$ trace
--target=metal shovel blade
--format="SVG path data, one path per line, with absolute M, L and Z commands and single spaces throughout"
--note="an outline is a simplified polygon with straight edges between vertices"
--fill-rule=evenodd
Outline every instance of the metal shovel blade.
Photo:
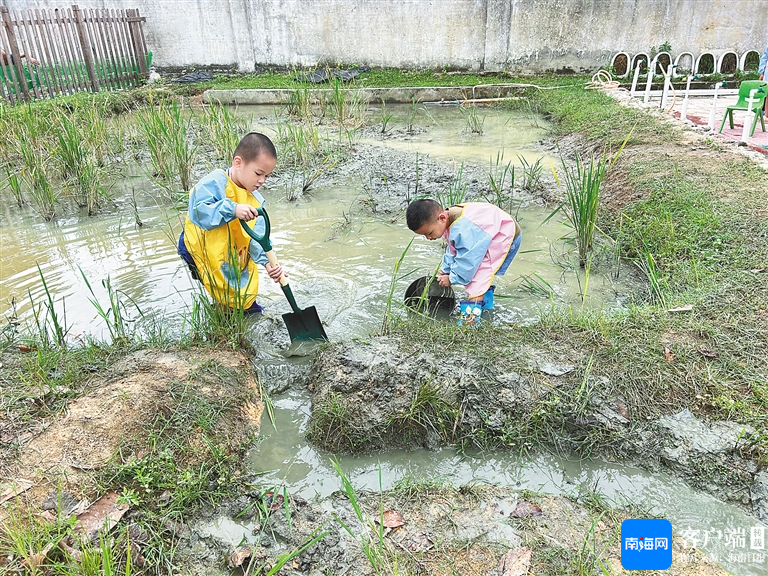
M 318 315 L 315 305 L 296 312 L 286 313 L 282 315 L 284 321 L 288 330 L 291 341 L 300 340 L 305 340 L 309 341 L 316 340 L 322 340 L 327 341 L 328 339 Z

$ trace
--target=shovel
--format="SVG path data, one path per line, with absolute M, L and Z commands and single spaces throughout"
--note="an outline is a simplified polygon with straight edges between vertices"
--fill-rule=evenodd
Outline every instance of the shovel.
M 284 274 L 278 279 L 282 289 L 293 311 L 282 315 L 290 336 L 291 341 L 300 340 L 308 341 L 315 340 L 328 340 L 328 339 L 314 305 L 303 310 L 298 307 L 287 279 Z M 270 221 L 266 210 L 262 208 L 257 208 L 257 213 L 265 219 L 265 231 L 263 235 L 259 235 L 242 220 L 240 222 L 244 230 L 252 239 L 260 244 L 264 250 L 269 263 L 274 266 L 279 266 L 278 261 L 269 238 L 270 232 Z

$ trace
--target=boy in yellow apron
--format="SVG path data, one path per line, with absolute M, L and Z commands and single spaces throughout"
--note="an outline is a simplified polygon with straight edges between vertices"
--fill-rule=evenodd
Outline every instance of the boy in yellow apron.
M 263 234 L 263 219 L 256 222 L 257 210 L 265 201 L 258 190 L 275 168 L 277 155 L 274 145 L 267 136 L 254 132 L 246 135 L 236 147 L 231 167 L 227 170 L 217 169 L 201 179 L 190 192 L 186 222 L 178 243 L 179 256 L 189 265 L 193 277 L 201 281 L 212 298 L 222 305 L 248 312 L 258 312 L 263 309 L 255 302 L 258 291 L 258 274 L 256 264 L 264 264 L 269 275 L 276 283 L 282 274 L 282 267 L 268 264 L 263 248 L 246 233 L 238 220 L 246 222 L 259 233 Z

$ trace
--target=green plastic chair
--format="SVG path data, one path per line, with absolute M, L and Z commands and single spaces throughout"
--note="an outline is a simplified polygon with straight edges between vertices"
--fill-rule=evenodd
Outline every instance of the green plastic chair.
M 745 100 L 749 97 L 751 90 L 759 89 L 755 96 L 759 101 L 753 104 L 753 110 L 755 113 L 749 136 L 753 136 L 755 130 L 758 116 L 764 133 L 766 130 L 762 110 L 764 106 L 765 100 L 768 95 L 768 82 L 759 80 L 742 81 L 739 88 L 738 99 L 735 104 L 727 107 L 720 127 L 719 132 L 721 133 L 725 124 L 726 116 L 729 120 L 730 128 L 734 128 L 733 114 L 734 110 L 745 111 L 749 110 L 749 103 Z

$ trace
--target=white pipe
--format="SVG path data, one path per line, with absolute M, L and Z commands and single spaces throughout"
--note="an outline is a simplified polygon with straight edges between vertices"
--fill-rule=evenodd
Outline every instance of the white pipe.
M 745 115 L 741 138 L 741 142 L 747 142 L 749 137 L 752 124 L 754 120 L 755 114 L 752 109 L 753 104 L 760 101 L 755 96 L 758 90 L 757 88 L 750 90 L 749 98 L 745 100 L 748 104 L 748 109 Z
M 670 84 L 670 77 L 672 69 L 671 63 L 667 68 L 664 77 L 664 83 L 663 85 L 661 102 L 660 106 L 662 110 L 665 110 L 668 96 L 668 92 Z
M 632 83 L 630 95 L 634 98 L 635 94 L 640 72 L 640 68 L 642 64 L 643 60 L 639 60 L 637 64 L 635 70 Z
M 681 114 L 680 119 L 684 121 L 687 119 L 687 112 L 689 100 L 689 94 L 692 77 L 692 74 L 689 74 L 687 78 L 687 82 L 686 86 L 685 95 L 682 105 Z
M 650 100 L 651 83 L 652 85 L 658 54 L 652 61 L 649 65 L 647 71 L 647 79 L 644 98 L 643 102 L 646 103 Z
M 720 87 L 720 83 L 715 84 L 715 91 L 709 118 L 708 126 L 710 130 L 714 130 L 715 124 L 716 112 L 716 108 L 718 93 Z

